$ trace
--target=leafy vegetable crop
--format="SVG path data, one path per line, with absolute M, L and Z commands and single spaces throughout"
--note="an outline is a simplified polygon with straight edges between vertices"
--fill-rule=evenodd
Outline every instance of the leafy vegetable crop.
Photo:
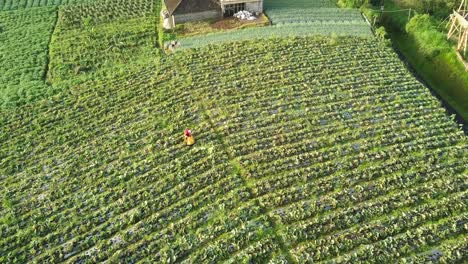
M 3 10 L 11 10 L 31 8 L 38 7 L 53 6 L 73 4 L 77 4 L 81 3 L 99 1 L 108 1 L 106 0 L 0 0 L 0 11 Z
M 47 68 L 47 60 L 48 46 L 56 19 L 56 13 L 54 9 L 46 7 L 33 10 L 21 10 L 13 12 L 0 12 L 0 107 L 13 106 L 32 101 L 45 95 L 51 92 L 52 88 L 48 87 L 43 83 Z
M 341 36 L 354 36 L 367 37 L 371 38 L 372 34 L 370 29 L 366 24 L 362 25 L 356 25 L 350 24 L 346 25 L 342 25 L 338 28 L 334 25 L 323 24 L 322 22 L 316 22 L 315 24 L 303 25 L 284 24 L 257 28 L 251 28 L 220 33 L 215 33 L 199 36 L 184 38 L 180 39 L 181 49 L 194 48 L 202 47 L 207 45 L 232 42 L 240 41 L 265 39 L 283 37 L 301 37 L 321 35 L 326 36 L 334 35 Z
M 144 70 L 122 74 L 117 78 L 92 80 L 72 88 L 68 93 L 12 110 L 0 109 L 0 262 L 77 262 L 220 263 L 266 262 L 277 263 L 329 262 L 336 263 L 372 262 L 393 263 L 404 260 L 411 262 L 461 262 L 466 259 L 467 205 L 467 139 L 428 90 L 409 73 L 393 51 L 371 39 L 348 37 L 331 44 L 329 38 L 283 38 L 235 43 L 185 50 L 163 58 L 162 65 L 149 65 Z M 197 143 L 191 148 L 184 146 L 182 132 L 187 126 L 193 130 Z
M 299 37 L 319 35 L 326 36 L 348 36 L 371 37 L 372 33 L 369 27 L 357 9 L 341 9 L 334 7 L 331 1 L 291 1 L 280 0 L 276 1 L 265 1 L 265 12 L 269 18 L 273 26 L 256 28 L 251 28 L 242 30 L 225 32 L 185 38 L 180 39 L 181 48 L 196 48 L 211 44 L 250 40 L 253 39 L 262 39 L 278 37 Z
M 159 13 L 160 3 L 152 0 L 140 0 L 131 2 L 119 0 L 108 1 L 85 4 L 64 6 L 59 8 L 59 17 L 50 49 L 50 71 L 48 75 L 48 81 L 54 85 L 58 85 L 64 82 L 76 82 L 81 78 L 94 78 L 106 74 L 102 72 L 113 72 L 135 65 L 143 65 L 160 59 L 156 45 L 157 41 L 157 24 L 159 20 L 154 15 Z

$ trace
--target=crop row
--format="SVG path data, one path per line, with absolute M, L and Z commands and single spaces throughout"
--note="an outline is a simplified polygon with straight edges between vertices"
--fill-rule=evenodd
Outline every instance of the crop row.
M 3 42 L 0 46 L 0 81 L 0 107 L 9 107 L 29 102 L 41 97 L 51 92 L 52 88 L 47 87 L 44 83 L 44 78 L 47 67 L 47 51 L 49 39 L 50 39 L 56 18 L 56 13 L 54 8 L 41 8 L 33 10 L 23 10 L 8 12 L 0 12 L 0 38 Z
M 359 68 L 360 64 L 351 65 L 335 84 L 331 78 L 334 72 L 322 75 L 322 66 L 336 70 L 351 63 L 337 61 L 333 65 L 333 56 L 327 58 L 327 63 L 323 62 L 325 55 L 314 57 L 318 50 L 325 53 L 326 49 L 312 48 L 309 55 L 298 60 L 296 65 L 281 69 L 272 59 L 266 71 L 245 75 L 246 81 L 237 81 L 229 70 L 220 72 L 217 80 L 211 80 L 202 74 L 197 75 L 193 89 L 207 92 L 206 87 L 215 86 L 209 92 L 217 95 L 216 101 L 206 103 L 218 132 L 224 135 L 226 142 L 232 142 L 228 148 L 242 164 L 248 175 L 254 176 L 250 183 L 254 196 L 258 195 L 259 203 L 282 219 L 302 219 L 312 215 L 316 225 L 304 234 L 296 222 L 284 230 L 284 241 L 310 241 L 316 232 L 348 231 L 356 225 L 363 224 L 383 214 L 390 214 L 407 219 L 399 210 L 414 207 L 428 199 L 436 201 L 453 193 L 466 191 L 464 182 L 466 165 L 456 160 L 463 160 L 466 153 L 462 145 L 454 147 L 463 137 L 455 126 L 446 123 L 448 119 L 427 91 L 404 71 L 398 61 L 388 61 L 373 68 Z M 295 260 L 300 262 L 325 259 L 347 254 L 346 247 L 350 250 L 357 245 L 365 243 L 363 234 L 354 234 L 357 238 L 353 244 L 335 242 L 336 246 L 324 246 L 322 255 L 302 255 Z M 452 217 L 465 209 L 464 203 L 459 202 L 456 211 L 444 206 L 435 217 Z M 357 209 L 330 221 L 328 227 L 319 216 L 332 217 L 355 204 Z M 248 59 L 240 74 L 255 71 L 254 60 Z M 281 206 L 301 201 L 302 208 L 291 212 Z M 319 86 L 330 84 L 343 86 L 338 93 L 326 88 L 322 91 Z M 351 82 L 347 78 L 359 79 L 357 71 L 369 78 L 369 83 L 361 81 Z M 313 251 L 317 248 L 314 242 L 306 242 L 302 250 Z M 319 85 L 294 85 L 315 78 L 319 80 Z M 363 57 L 364 50 L 355 49 L 354 58 Z M 236 69 L 236 57 L 229 62 L 229 68 Z M 406 222 L 399 222 L 404 229 L 412 226 Z M 313 69 L 310 73 L 302 71 L 300 66 Z M 425 225 L 430 216 L 421 219 L 420 225 Z M 303 55 L 291 49 L 292 57 Z M 396 233 L 401 229 L 393 228 L 385 232 Z M 293 251 L 292 256 L 299 256 L 299 251 Z M 445 191 L 445 186 L 456 186 Z M 220 66 L 211 64 L 212 70 Z M 456 153 L 447 154 L 452 148 Z M 376 68 L 385 70 L 375 73 Z M 324 238 L 324 244 L 331 240 Z M 382 236 L 373 239 L 386 239 Z M 464 196 L 457 196 L 463 201 Z M 319 63 L 313 64 L 315 58 Z
M 327 24 L 334 25 L 342 23 L 347 24 L 365 25 L 365 22 L 362 17 L 359 10 L 331 8 L 307 9 L 301 8 L 303 9 L 290 9 L 286 10 L 282 9 L 277 9 L 267 10 L 266 13 L 269 18 L 274 25 L 281 24 L 299 24 L 306 23 L 312 26 L 323 24 Z
M 329 36 L 333 34 L 340 36 L 354 36 L 371 37 L 372 35 L 370 29 L 366 24 L 360 25 L 349 25 L 345 24 L 339 26 L 327 24 L 314 27 L 306 25 L 287 25 L 286 24 L 279 26 L 273 26 L 257 28 L 251 28 L 229 32 L 206 34 L 208 35 L 185 38 L 179 40 L 182 49 L 203 47 L 211 44 L 235 42 L 258 39 L 297 37 L 315 36 L 317 35 L 324 36 Z
M 0 11 L 12 10 L 30 8 L 35 7 L 56 6 L 61 5 L 76 4 L 88 2 L 93 2 L 97 0 L 0 0 Z
M 463 195 L 457 195 L 451 199 L 445 198 L 435 204 L 426 204 L 419 206 L 412 210 L 403 212 L 395 216 L 378 220 L 374 223 L 357 225 L 355 229 L 348 229 L 344 232 L 337 232 L 337 230 L 332 234 L 321 238 L 307 244 L 302 244 L 293 250 L 295 255 L 302 255 L 301 258 L 310 260 L 319 261 L 350 251 L 362 244 L 370 244 L 386 238 L 392 236 L 417 228 L 428 221 L 436 222 L 443 218 L 464 211 L 464 206 L 463 199 L 467 198 L 466 193 Z M 406 253 L 404 249 L 400 249 L 401 253 Z
M 71 27 L 69 28 L 87 26 L 107 22 L 115 20 L 130 19 L 146 17 L 153 17 L 153 21 L 159 7 L 159 1 L 149 0 L 138 0 L 129 2 L 122 0 L 107 0 L 109 1 L 102 2 L 88 3 L 76 5 L 69 5 L 60 7 L 59 18 L 60 23 L 62 23 L 64 27 Z
M 155 29 L 158 20 L 154 20 L 154 14 L 158 13 L 160 6 L 158 1 L 147 0 L 131 1 L 112 0 L 110 1 L 64 6 L 59 8 L 57 25 L 50 49 L 50 70 L 47 75 L 49 82 L 57 85 L 81 78 L 88 79 L 89 75 L 98 73 L 98 76 L 106 75 L 119 69 L 122 71 L 127 70 L 129 66 L 128 61 L 136 61 L 140 58 L 145 58 L 149 66 L 159 59 L 159 54 L 156 48 L 157 36 Z M 138 64 L 130 67 L 140 67 Z
M 371 251 L 382 252 L 384 261 L 396 257 L 393 251 L 382 248 L 385 243 L 393 243 L 392 236 L 403 244 L 413 239 L 413 229 L 423 232 L 424 248 L 412 248 L 398 253 L 409 258 L 430 248 L 456 252 L 460 247 L 459 237 L 464 228 L 457 227 L 448 232 L 433 228 L 432 222 L 441 226 L 463 220 L 466 194 L 466 139 L 432 96 L 403 67 L 391 50 L 366 39 L 344 38 L 333 44 L 323 38 L 295 38 L 231 44 L 182 51 L 162 59 L 163 64 L 132 73 L 116 73 L 117 78 L 90 80 L 71 89 L 67 94 L 13 111 L 2 110 L 0 141 L 0 191 L 2 200 L 0 230 L 0 262 L 15 257 L 20 262 L 179 262 L 183 263 L 261 261 L 280 263 L 291 260 L 345 261 L 352 259 L 355 251 L 359 259 L 372 261 Z M 182 131 L 188 126 L 195 132 L 196 144 L 190 148 L 183 145 Z M 426 230 L 436 230 L 440 242 L 431 239 Z
M 264 3 L 265 9 L 273 9 L 278 8 L 283 9 L 298 8 L 302 7 L 307 8 L 315 8 L 334 7 L 335 5 L 333 1 L 327 0 L 298 0 L 294 1 L 276 0 L 265 0 Z

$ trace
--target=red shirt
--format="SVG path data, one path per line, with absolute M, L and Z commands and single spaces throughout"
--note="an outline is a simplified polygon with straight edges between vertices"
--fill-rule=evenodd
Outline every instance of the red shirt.
M 184 131 L 185 136 L 188 137 L 192 136 L 192 134 L 191 130 L 187 129 Z

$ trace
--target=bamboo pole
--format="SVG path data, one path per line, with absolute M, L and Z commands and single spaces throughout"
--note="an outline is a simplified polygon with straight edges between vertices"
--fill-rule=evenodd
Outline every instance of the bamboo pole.
M 464 38 L 464 56 L 466 56 L 467 47 L 468 43 L 468 28 L 466 31 L 465 29 Z

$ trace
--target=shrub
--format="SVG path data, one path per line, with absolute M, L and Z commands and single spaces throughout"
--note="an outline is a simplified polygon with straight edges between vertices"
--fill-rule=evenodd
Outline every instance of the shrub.
M 427 14 L 422 15 L 417 15 L 411 19 L 409 23 L 406 26 L 406 31 L 416 42 L 424 54 L 429 57 L 434 57 L 440 55 L 438 54 L 449 52 L 451 48 L 449 44 L 446 40 L 445 35 L 441 32 L 437 30 L 436 24 L 434 20 Z
M 345 8 L 359 8 L 364 5 L 369 3 L 369 0 L 339 0 L 338 2 L 338 6 Z

